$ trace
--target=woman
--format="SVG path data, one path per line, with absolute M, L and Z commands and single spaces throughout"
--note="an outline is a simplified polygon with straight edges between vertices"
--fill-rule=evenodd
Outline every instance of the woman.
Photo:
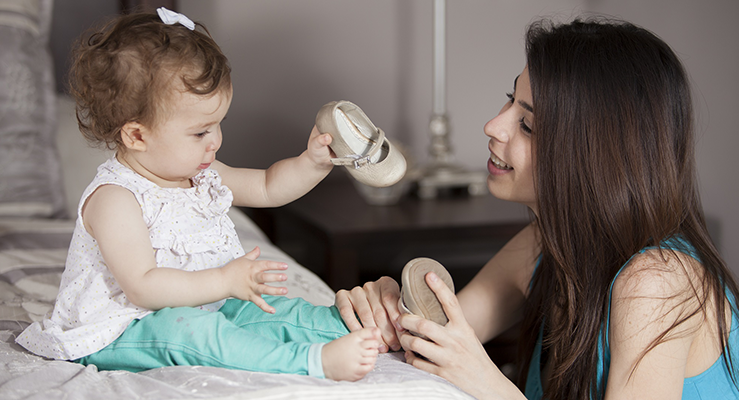
M 478 398 L 531 399 L 650 398 L 669 399 L 716 398 L 739 398 L 737 371 L 739 360 L 739 323 L 736 306 L 737 286 L 708 235 L 696 187 L 691 100 L 685 71 L 673 51 L 652 33 L 627 23 L 591 20 L 560 25 L 543 22 L 532 24 L 527 34 L 527 65 L 514 82 L 514 91 L 498 115 L 484 126 L 490 149 L 488 188 L 495 197 L 528 205 L 536 218 L 519 233 L 455 296 L 433 273 L 425 279 L 441 302 L 450 320 L 444 327 L 411 315 L 400 316 L 397 306 L 398 284 L 387 276 L 352 290 L 338 292 L 336 302 L 349 329 L 378 325 L 388 349 L 405 348 L 407 363 L 443 377 Z M 507 379 L 489 358 L 481 345 L 520 321 L 522 325 L 520 389 Z M 430 340 L 407 333 L 418 332 Z

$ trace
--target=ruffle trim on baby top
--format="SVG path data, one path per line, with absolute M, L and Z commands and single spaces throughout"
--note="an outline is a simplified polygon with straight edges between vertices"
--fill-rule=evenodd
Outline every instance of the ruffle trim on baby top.
M 184 214 L 185 210 L 168 209 L 170 205 L 177 204 L 184 207 L 202 217 L 207 218 L 225 215 L 230 209 L 233 199 L 232 191 L 222 184 L 220 175 L 214 170 L 207 169 L 203 171 L 191 179 L 193 186 L 189 188 L 163 188 L 153 184 L 141 192 L 143 204 L 147 204 L 144 217 L 153 226 L 159 218 L 170 217 L 172 215 L 162 215 L 162 212 L 171 212 L 178 211 Z
M 180 256 L 216 251 L 232 247 L 235 236 L 234 223 L 226 216 L 232 204 L 233 196 L 231 190 L 222 184 L 221 178 L 216 171 L 208 169 L 191 178 L 193 188 L 163 188 L 155 186 L 141 192 L 142 203 L 147 205 L 143 215 L 150 229 L 150 238 L 154 249 L 167 249 Z
M 210 169 L 206 169 L 191 179 L 193 186 L 194 192 L 193 199 L 203 200 L 193 202 L 198 205 L 201 213 L 205 216 L 217 216 L 226 214 L 229 210 L 233 201 L 233 195 L 230 189 L 222 184 L 221 176 L 214 170 Z

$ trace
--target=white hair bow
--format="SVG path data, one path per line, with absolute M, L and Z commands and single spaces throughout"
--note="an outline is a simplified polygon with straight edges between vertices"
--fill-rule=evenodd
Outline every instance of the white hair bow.
M 194 30 L 195 26 L 194 22 L 184 15 L 180 13 L 175 12 L 164 7 L 157 8 L 157 12 L 162 22 L 168 25 L 172 25 L 176 23 L 179 23 L 184 26 L 191 30 Z

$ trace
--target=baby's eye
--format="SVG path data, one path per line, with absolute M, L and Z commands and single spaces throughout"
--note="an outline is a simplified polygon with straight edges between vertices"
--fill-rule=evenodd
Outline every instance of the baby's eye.
M 198 138 L 202 138 L 208 134 L 209 132 L 210 131 L 206 131 L 199 133 L 198 133 L 194 135 Z

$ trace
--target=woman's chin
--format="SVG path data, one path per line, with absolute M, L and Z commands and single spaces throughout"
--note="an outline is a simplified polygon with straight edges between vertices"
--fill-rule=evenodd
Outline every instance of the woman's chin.
M 501 181 L 499 176 L 492 175 L 488 175 L 487 182 L 488 191 L 492 194 L 492 196 L 500 200 L 513 202 L 521 204 L 531 209 L 535 212 L 536 204 L 536 199 L 533 194 L 525 195 L 518 191 L 512 190 L 513 188 L 507 186 L 512 184 L 501 182 Z

